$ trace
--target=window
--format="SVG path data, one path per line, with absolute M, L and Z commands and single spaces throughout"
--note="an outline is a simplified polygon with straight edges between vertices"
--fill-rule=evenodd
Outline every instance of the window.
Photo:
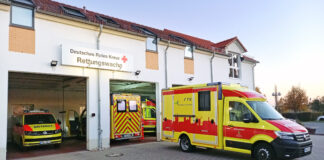
M 231 54 L 231 56 L 228 60 L 230 66 L 229 70 L 230 68 L 229 73 L 229 77 L 234 78 L 240 78 L 240 64 L 241 62 L 239 54 Z
M 229 102 L 229 113 L 230 121 L 236 121 L 243 122 L 244 115 L 247 114 L 251 114 L 252 116 L 252 113 L 250 111 L 243 103 L 239 102 L 238 102 L 233 101 Z
M 117 112 L 126 112 L 126 100 L 117 100 Z
M 149 37 L 148 37 L 146 41 L 146 50 L 152 51 L 156 52 L 157 50 L 157 38 Z
M 11 10 L 11 25 L 15 25 L 23 27 L 32 28 L 34 28 L 34 12 L 32 7 L 29 7 L 21 5 L 12 5 Z
M 61 6 L 61 7 L 65 14 L 72 16 L 77 18 L 86 19 L 86 16 L 80 11 L 79 10 L 66 7 Z
M 200 91 L 202 92 L 198 92 L 198 110 L 201 111 L 209 111 L 211 110 L 210 105 L 210 91 Z
M 132 25 L 132 28 L 143 34 L 148 35 L 147 39 L 146 40 L 146 50 L 152 51 L 156 52 L 157 50 L 157 35 L 151 31 L 143 27 Z
M 54 119 L 53 115 L 49 114 L 35 114 L 33 115 L 25 115 L 24 119 L 25 123 L 23 124 L 45 124 L 56 123 L 55 119 Z
M 110 18 L 97 15 L 96 14 L 97 19 L 107 25 L 110 25 L 119 26 L 119 24 L 117 22 Z
M 185 58 L 189 58 L 192 59 L 193 57 L 193 47 L 191 46 L 186 46 L 185 51 Z
M 136 101 L 129 101 L 129 111 L 132 112 L 137 112 L 137 105 Z
M 283 119 L 282 115 L 275 110 L 274 107 L 270 106 L 267 102 L 257 101 L 247 101 L 247 102 L 254 111 L 264 120 L 279 120 Z

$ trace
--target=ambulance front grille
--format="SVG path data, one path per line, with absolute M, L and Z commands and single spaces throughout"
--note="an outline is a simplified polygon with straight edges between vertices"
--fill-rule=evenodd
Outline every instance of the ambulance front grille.
M 296 140 L 300 142 L 306 141 L 310 140 L 310 135 L 307 133 L 303 134 L 301 134 L 295 135 Z

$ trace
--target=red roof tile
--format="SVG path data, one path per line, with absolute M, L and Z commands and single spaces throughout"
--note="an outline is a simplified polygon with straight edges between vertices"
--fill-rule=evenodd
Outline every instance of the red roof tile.
M 233 38 L 228 39 L 214 44 L 213 46 L 219 48 L 224 48 L 231 44 L 232 43 L 237 40 L 243 48 L 245 51 L 246 53 L 247 51 L 247 50 L 239 40 L 237 37 L 233 37 Z
M 245 51 L 247 51 L 246 49 L 238 39 L 237 37 L 234 37 L 230 39 L 217 43 L 212 42 L 208 40 L 206 40 L 192 36 L 177 32 L 166 29 L 162 30 L 139 24 L 128 21 L 102 14 L 87 10 L 84 8 L 80 8 L 65 4 L 57 2 L 50 0 L 33 0 L 36 6 L 37 10 L 39 10 L 56 14 L 60 15 L 64 15 L 64 11 L 62 10 L 61 6 L 71 8 L 77 10 L 78 10 L 86 16 L 86 20 L 85 18 L 84 21 L 87 21 L 100 24 L 101 23 L 103 23 L 95 16 L 98 15 L 111 19 L 119 24 L 118 26 L 113 26 L 124 30 L 125 30 L 137 33 L 142 34 L 141 31 L 134 29 L 133 25 L 142 27 L 154 33 L 160 38 L 164 40 L 168 40 L 176 42 L 178 42 L 178 41 L 169 36 L 171 35 L 171 34 L 176 36 L 181 37 L 188 41 L 192 43 L 196 46 L 200 48 L 203 48 L 212 52 L 214 51 L 213 48 L 218 53 L 224 54 L 224 48 L 236 40 L 241 44 Z M 247 57 L 250 61 L 257 62 L 256 60 Z

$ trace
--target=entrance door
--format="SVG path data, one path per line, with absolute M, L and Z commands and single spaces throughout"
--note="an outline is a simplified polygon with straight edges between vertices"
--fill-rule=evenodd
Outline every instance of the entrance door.
M 224 131 L 223 129 L 224 135 L 224 140 L 225 150 L 237 151 L 245 153 L 250 153 L 251 151 L 250 150 L 252 145 L 249 138 L 253 137 L 254 133 L 253 132 L 256 126 L 256 122 L 246 123 L 243 121 L 244 117 L 252 117 L 252 120 L 256 120 L 255 116 L 253 114 L 244 100 L 241 99 L 236 97 L 227 97 L 226 99 L 225 97 L 224 120 L 224 127 L 223 125 Z
M 214 147 L 218 145 L 217 127 L 217 114 L 216 116 L 217 110 L 217 100 L 216 93 L 208 90 L 206 91 L 200 91 L 196 93 L 195 94 L 195 121 L 196 125 L 194 134 L 193 135 L 193 143 L 196 143 L 208 145 L 212 145 L 212 147 Z

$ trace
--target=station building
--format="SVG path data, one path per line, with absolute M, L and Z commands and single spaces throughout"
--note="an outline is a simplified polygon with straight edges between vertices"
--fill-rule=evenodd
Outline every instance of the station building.
M 63 122 L 66 118 L 63 113 L 72 112 L 68 118 L 70 121 L 76 118 L 73 114 L 80 114 L 86 109 L 86 150 L 93 150 L 110 148 L 110 94 L 115 93 L 132 93 L 155 100 L 157 109 L 157 140 L 160 140 L 160 121 L 161 89 L 170 87 L 219 81 L 233 83 L 239 83 L 254 90 L 254 68 L 258 62 L 252 58 L 245 56 L 246 49 L 237 37 L 232 38 L 219 42 L 214 42 L 167 29 L 162 30 L 116 18 L 88 10 L 84 8 L 79 8 L 49 0 L 0 0 L 0 51 L 1 55 L 0 62 L 0 100 L 1 104 L 0 121 L 0 159 L 6 159 L 7 143 L 10 142 L 13 124 L 12 119 L 18 109 L 47 109 Z

